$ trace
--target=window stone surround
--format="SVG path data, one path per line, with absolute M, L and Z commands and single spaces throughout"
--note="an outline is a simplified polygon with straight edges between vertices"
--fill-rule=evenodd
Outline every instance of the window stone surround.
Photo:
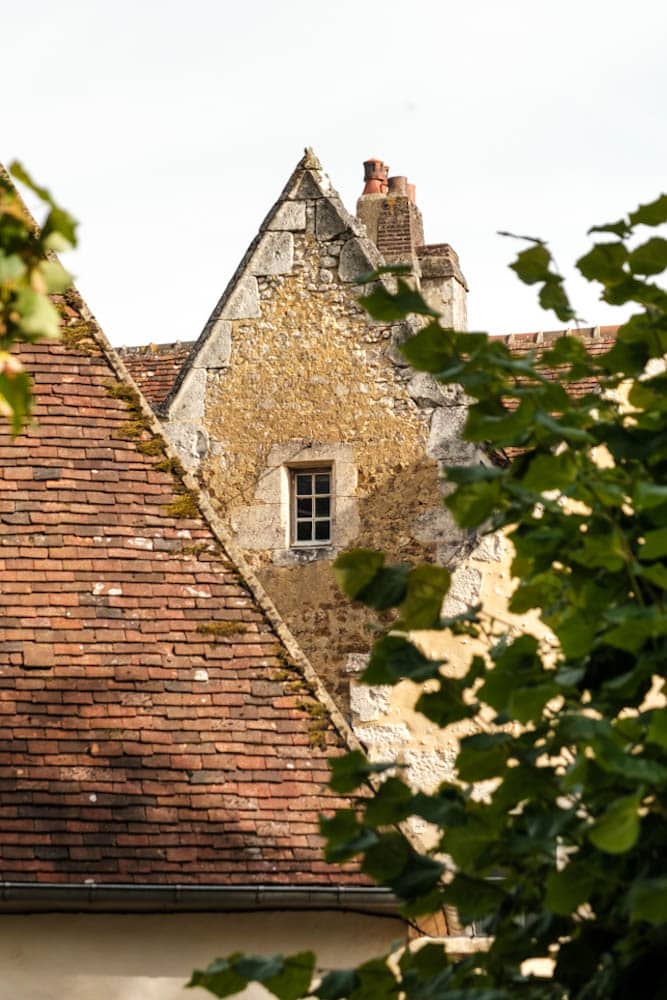
M 321 559 L 331 559 L 354 540 L 360 530 L 357 495 L 357 469 L 352 445 L 334 442 L 320 443 L 293 440 L 271 446 L 265 468 L 260 475 L 255 489 L 254 503 L 231 510 L 231 525 L 239 545 L 247 551 L 266 551 L 275 565 L 296 565 Z M 319 546 L 292 546 L 290 536 L 290 472 L 298 467 L 315 468 L 319 466 L 332 468 L 332 542 Z

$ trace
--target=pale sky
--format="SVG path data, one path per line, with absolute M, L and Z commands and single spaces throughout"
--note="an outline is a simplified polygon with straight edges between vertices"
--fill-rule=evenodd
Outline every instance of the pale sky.
M 559 321 L 541 312 L 533 294 L 506 269 L 516 246 L 495 234 L 499 228 L 548 238 L 563 270 L 587 248 L 586 228 L 616 218 L 667 189 L 667 4 L 662 0 L 559 0 L 558 4 L 535 0 L 336 0 L 328 5 L 298 0 L 180 0 L 36 0 L 20 5 L 4 0 L 2 14 L 4 99 L 1 159 L 7 163 L 16 156 L 81 220 L 80 247 L 68 262 L 90 307 L 115 345 L 195 339 L 306 145 L 312 145 L 351 212 L 362 189 L 362 160 L 375 155 L 416 184 L 428 242 L 449 242 L 459 254 L 469 285 L 469 327 L 497 333 L 555 328 Z M 593 325 L 620 321 L 618 311 L 599 304 L 593 287 L 573 280 L 569 288 L 580 314 Z

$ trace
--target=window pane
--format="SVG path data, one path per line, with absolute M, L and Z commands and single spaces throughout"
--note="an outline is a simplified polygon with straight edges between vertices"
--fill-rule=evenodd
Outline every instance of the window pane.
M 329 496 L 325 498 L 317 498 L 315 505 L 315 513 L 317 517 L 324 517 L 329 518 L 330 514 L 330 501 Z
M 330 536 L 330 520 L 324 520 L 315 522 L 315 536 L 316 540 L 329 540 Z
M 312 476 L 309 474 L 300 474 L 296 476 L 296 489 L 297 495 L 308 495 L 312 493 Z
M 308 521 L 306 522 L 297 522 L 296 528 L 297 538 L 298 541 L 312 541 L 312 522 Z
M 315 475 L 315 493 L 320 494 L 330 494 L 330 473 L 321 473 Z
M 312 517 L 312 504 L 313 502 L 311 498 L 299 498 L 297 501 L 297 518 L 308 517 Z

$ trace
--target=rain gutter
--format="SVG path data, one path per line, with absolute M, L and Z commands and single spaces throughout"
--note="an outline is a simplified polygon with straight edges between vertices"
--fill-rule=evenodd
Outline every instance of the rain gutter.
M 101 884 L 90 882 L 73 884 L 8 882 L 0 882 L 0 913 L 75 912 L 150 912 L 155 913 L 178 912 L 221 912 L 275 910 L 352 910 L 398 916 L 399 902 L 389 890 L 380 887 L 242 885 L 224 886 L 217 885 Z

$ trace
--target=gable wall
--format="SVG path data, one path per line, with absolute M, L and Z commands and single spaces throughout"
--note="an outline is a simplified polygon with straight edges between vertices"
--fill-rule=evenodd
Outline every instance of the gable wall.
M 300 171 L 267 221 L 208 327 L 212 330 L 170 411 L 169 431 L 200 471 L 230 529 L 307 656 L 339 703 L 350 711 L 355 730 L 374 756 L 402 758 L 416 784 L 436 784 L 450 773 L 456 749 L 453 733 L 441 734 L 411 710 L 417 691 L 407 684 L 393 692 L 356 686 L 353 679 L 366 660 L 377 616 L 351 604 L 337 589 L 331 569 L 336 553 L 350 545 L 384 550 L 389 561 L 435 561 L 458 568 L 450 601 L 452 614 L 481 599 L 501 612 L 510 590 L 509 551 L 500 538 L 481 541 L 457 528 L 440 501 L 439 466 L 485 460 L 459 437 L 466 411 L 463 395 L 407 368 L 395 346 L 410 331 L 374 324 L 358 306 L 353 278 L 381 261 L 356 221 L 347 216 L 335 193 L 323 194 L 320 172 Z M 340 487 L 333 546 L 316 554 L 290 549 L 286 468 L 292 463 L 306 464 L 332 460 Z M 465 328 L 465 284 L 452 248 L 445 244 L 422 249 L 425 290 L 448 324 Z M 448 659 L 452 672 L 463 672 L 470 653 L 467 640 L 430 635 L 428 653 Z
M 269 216 L 212 318 L 191 367 L 173 401 L 166 428 L 188 463 L 197 468 L 228 526 L 313 665 L 339 699 L 346 700 L 349 678 L 345 670 L 349 655 L 367 651 L 369 614 L 363 609 L 351 609 L 335 585 L 330 566 L 339 551 L 351 545 L 382 548 L 391 559 L 435 560 L 462 539 L 439 503 L 438 460 L 455 458 L 463 401 L 407 367 L 395 346 L 408 331 L 372 321 L 358 304 L 354 279 L 383 261 L 357 221 L 350 217 L 320 171 L 298 168 L 281 200 Z M 288 468 L 332 462 L 336 495 L 332 544 L 316 552 L 290 547 Z

